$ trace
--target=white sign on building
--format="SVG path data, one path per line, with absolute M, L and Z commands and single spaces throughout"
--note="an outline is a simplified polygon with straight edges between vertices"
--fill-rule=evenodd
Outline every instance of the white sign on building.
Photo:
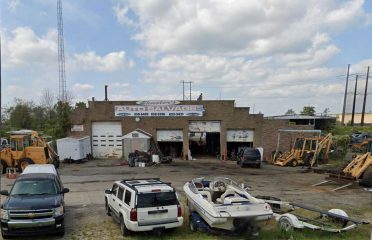
M 71 132 L 84 131 L 84 125 L 73 125 L 71 129 Z
M 227 142 L 253 142 L 254 140 L 254 130 L 228 130 L 227 133 Z
M 190 121 L 189 126 L 189 132 L 220 132 L 221 127 L 220 126 L 220 122 L 218 121 Z
M 115 106 L 115 116 L 118 117 L 180 117 L 199 116 L 203 116 L 204 109 L 203 105 L 122 105 L 120 106 Z

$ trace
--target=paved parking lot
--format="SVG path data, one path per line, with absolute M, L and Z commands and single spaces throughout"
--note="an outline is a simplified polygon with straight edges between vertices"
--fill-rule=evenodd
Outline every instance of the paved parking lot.
M 355 217 L 372 220 L 372 213 L 371 208 L 372 196 L 360 187 L 349 188 L 338 192 L 331 192 L 332 186 L 311 187 L 311 185 L 324 180 L 324 175 L 309 173 L 304 173 L 301 167 L 293 168 L 264 165 L 262 169 L 248 168 L 238 168 L 234 162 L 224 162 L 213 159 L 201 159 L 194 161 L 176 160 L 172 163 L 155 167 L 139 168 L 130 168 L 125 165 L 121 165 L 121 160 L 93 160 L 80 164 L 61 164 L 59 171 L 64 185 L 70 189 L 70 193 L 66 194 L 65 198 L 67 211 L 66 220 L 66 235 L 61 239 L 121 239 L 118 225 L 109 217 L 105 215 L 104 204 L 104 190 L 111 187 L 113 181 L 126 178 L 149 177 L 159 177 L 163 180 L 171 182 L 180 193 L 182 205 L 186 206 L 182 188 L 185 182 L 194 177 L 228 176 L 240 182 L 245 182 L 250 186 L 252 195 L 268 195 L 278 197 L 284 200 L 294 201 L 327 209 L 337 207 L 345 210 Z M 13 181 L 2 176 L 2 189 L 9 189 Z M 138 234 L 139 238 L 152 235 Z M 59 239 L 49 236 L 42 239 Z

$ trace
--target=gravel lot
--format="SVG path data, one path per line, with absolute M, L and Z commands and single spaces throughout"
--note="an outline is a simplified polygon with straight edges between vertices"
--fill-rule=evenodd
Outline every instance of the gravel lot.
M 249 168 L 238 168 L 234 162 L 224 162 L 208 158 L 192 161 L 174 160 L 173 164 L 165 164 L 156 167 L 138 168 L 130 168 L 125 165 L 120 165 L 121 160 L 93 160 L 80 164 L 61 164 L 59 171 L 64 185 L 71 190 L 65 197 L 67 211 L 66 216 L 66 235 L 62 238 L 47 236 L 40 239 L 121 239 L 119 227 L 110 217 L 106 216 L 104 209 L 104 190 L 111 187 L 113 181 L 125 178 L 152 177 L 159 177 L 164 181 L 172 182 L 180 194 L 184 207 L 185 201 L 182 188 L 185 182 L 195 177 L 227 176 L 239 182 L 245 182 L 250 186 L 252 195 L 268 195 L 278 197 L 284 200 L 293 201 L 325 209 L 334 208 L 342 208 L 352 216 L 372 221 L 372 196 L 358 186 L 335 192 L 331 191 L 337 185 L 327 185 L 315 187 L 310 186 L 325 179 L 325 175 L 304 172 L 303 168 L 278 167 L 270 165 L 264 165 L 261 169 Z M 3 174 L 1 184 L 3 189 L 10 189 L 13 180 L 6 179 Z M 147 237 L 149 233 L 140 233 L 137 238 Z

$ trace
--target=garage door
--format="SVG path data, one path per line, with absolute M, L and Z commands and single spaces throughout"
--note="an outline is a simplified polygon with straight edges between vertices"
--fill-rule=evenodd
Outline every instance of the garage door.
M 92 148 L 94 157 L 103 158 L 120 158 L 122 155 L 122 129 L 121 122 L 92 122 Z
M 157 141 L 160 142 L 183 142 L 183 131 L 181 130 L 157 130 Z
M 250 130 L 246 129 L 248 130 L 227 130 L 227 142 L 253 142 L 254 140 L 254 130 Z

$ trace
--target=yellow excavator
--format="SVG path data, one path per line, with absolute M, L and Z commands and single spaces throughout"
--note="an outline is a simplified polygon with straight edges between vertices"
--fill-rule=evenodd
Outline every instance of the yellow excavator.
M 28 130 L 10 131 L 10 137 L 9 146 L 4 146 L 0 152 L 1 172 L 4 173 L 6 172 L 6 168 L 11 167 L 16 167 L 21 173 L 27 165 L 32 164 L 54 164 L 57 169 L 59 166 L 59 159 L 58 155 L 54 150 L 36 131 Z
M 275 154 L 273 160 L 273 164 L 280 166 L 292 166 L 294 167 L 298 165 L 303 165 L 307 163 L 311 167 L 315 165 L 319 160 L 328 161 L 330 149 L 333 142 L 331 133 L 330 133 L 324 137 L 302 138 L 297 138 L 291 150 L 282 154 Z

